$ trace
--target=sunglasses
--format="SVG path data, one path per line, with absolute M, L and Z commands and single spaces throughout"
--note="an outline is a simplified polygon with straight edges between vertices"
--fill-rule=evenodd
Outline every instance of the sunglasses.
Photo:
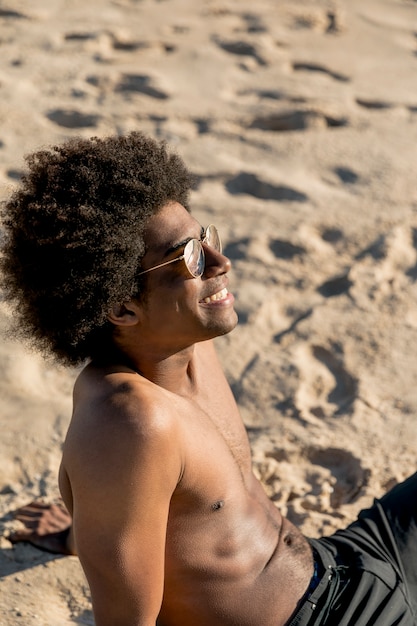
M 204 244 L 212 248 L 217 252 L 222 253 L 222 246 L 219 234 L 215 225 L 209 225 L 205 230 L 201 240 L 194 238 L 189 240 L 185 246 L 183 254 L 178 257 L 145 270 L 139 273 L 138 276 L 145 274 L 159 268 L 179 261 L 184 260 L 187 269 L 191 276 L 195 278 L 202 276 L 205 268 L 205 256 L 203 246 Z

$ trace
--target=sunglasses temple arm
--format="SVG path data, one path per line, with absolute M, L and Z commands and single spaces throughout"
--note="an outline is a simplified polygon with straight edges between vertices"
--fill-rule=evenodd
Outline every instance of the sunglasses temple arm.
M 137 276 L 138 276 L 142 275 L 159 268 L 173 263 L 181 260 L 185 258 L 185 255 L 182 255 L 178 257 L 169 261 L 159 264 L 158 265 L 138 273 Z

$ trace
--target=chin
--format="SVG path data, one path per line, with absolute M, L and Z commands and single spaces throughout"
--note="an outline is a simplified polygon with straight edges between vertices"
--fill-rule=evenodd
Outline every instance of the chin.
M 209 331 L 211 331 L 213 335 L 209 338 L 216 338 L 214 337 L 225 335 L 231 332 L 237 325 L 238 321 L 238 317 L 235 311 L 233 311 L 233 314 L 226 319 L 221 321 L 215 321 L 210 325 L 208 327 Z

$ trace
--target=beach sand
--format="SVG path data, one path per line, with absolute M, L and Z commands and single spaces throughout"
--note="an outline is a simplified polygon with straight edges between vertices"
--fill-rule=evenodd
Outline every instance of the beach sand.
M 1 64 L 0 69 L 0 199 L 5 199 L 17 183 L 24 167 L 23 154 L 77 135 L 87 137 L 141 130 L 168 141 L 184 158 L 199 181 L 192 195 L 193 212 L 203 224 L 216 223 L 232 262 L 231 287 L 241 323 L 229 336 L 217 340 L 218 349 L 250 435 L 256 471 L 274 502 L 311 537 L 329 533 L 353 520 L 357 512 L 416 469 L 417 413 L 417 175 L 417 3 L 413 0 L 256 0 L 158 0 L 53 0 L 5 0 L 0 7 Z M 0 347 L 0 626 L 59 626 L 94 624 L 88 587 L 77 558 L 48 555 L 25 543 L 12 547 L 6 537 L 18 525 L 11 512 L 39 495 L 51 502 L 58 497 L 57 478 L 61 449 L 71 411 L 71 388 L 77 372 L 59 369 L 5 334 Z M 11 313 L 3 302 L 0 309 L 0 324 L 6 330 Z

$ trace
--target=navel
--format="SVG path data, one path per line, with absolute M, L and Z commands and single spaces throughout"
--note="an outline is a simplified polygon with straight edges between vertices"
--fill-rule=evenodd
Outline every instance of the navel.
M 218 500 L 212 504 L 211 507 L 212 510 L 215 511 L 220 509 L 223 508 L 224 504 L 224 501 L 222 500 Z

